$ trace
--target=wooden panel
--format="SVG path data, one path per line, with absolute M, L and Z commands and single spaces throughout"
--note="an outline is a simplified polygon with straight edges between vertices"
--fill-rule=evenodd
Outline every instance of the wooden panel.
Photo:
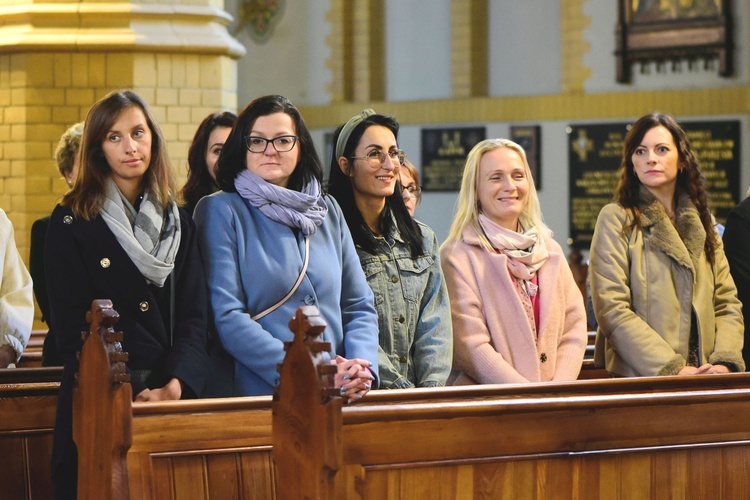
M 723 461 L 723 468 L 722 473 L 724 480 L 722 483 L 723 490 L 720 498 L 735 499 L 745 499 L 750 498 L 750 481 L 747 479 L 750 474 L 750 446 L 736 446 L 722 449 Z
M 620 464 L 620 497 L 624 500 L 642 500 L 648 498 L 652 498 L 651 485 L 651 454 L 639 453 L 637 454 L 625 454 L 621 457 Z
M 242 493 L 242 499 L 255 499 L 262 500 L 276 497 L 276 478 L 275 471 L 271 456 L 270 450 L 263 452 L 242 453 L 241 457 Z
M 689 471 L 688 464 L 688 458 L 689 454 L 688 450 L 675 450 L 670 452 L 664 452 L 654 453 L 652 459 L 651 486 L 655 498 L 672 498 L 677 499 L 684 498 L 688 498 L 685 482 L 673 480 L 677 477 L 687 477 Z
M 28 498 L 27 482 L 28 478 L 25 468 L 24 437 L 17 435 L 5 435 L 0 437 L 0 452 L 3 459 L 2 467 L 0 465 L 0 483 L 4 499 L 6 494 L 8 499 L 24 499 Z
M 174 494 L 173 498 L 176 500 L 203 500 L 207 499 L 206 476 L 206 465 L 203 456 L 186 456 L 182 457 L 175 457 L 171 460 L 174 483 Z
M 156 458 L 151 461 L 151 475 L 149 483 L 153 494 L 151 498 L 155 500 L 167 500 L 174 499 L 174 477 L 172 473 L 172 465 L 171 458 Z
M 51 476 L 51 466 L 52 444 L 53 440 L 51 431 L 46 433 L 32 434 L 26 440 L 26 454 L 28 458 L 27 465 L 28 469 L 27 474 L 29 481 L 32 499 L 51 499 L 54 495 L 54 488 Z
M 700 498 L 721 498 L 721 492 L 722 462 L 721 449 L 717 448 L 710 448 L 706 449 L 694 449 L 689 452 L 689 472 L 687 484 L 687 489 L 691 497 Z
M 206 464 L 208 499 L 236 499 L 240 498 L 240 482 L 241 470 L 240 457 L 236 454 L 221 454 L 217 455 L 210 455 L 205 457 Z

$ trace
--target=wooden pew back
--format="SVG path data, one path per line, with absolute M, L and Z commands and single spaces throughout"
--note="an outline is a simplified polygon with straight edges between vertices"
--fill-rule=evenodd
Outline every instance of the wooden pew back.
M 268 397 L 130 404 L 120 416 L 132 425 L 132 445 L 126 459 L 131 498 L 148 499 L 255 498 L 611 498 L 749 498 L 745 467 L 750 460 L 750 396 L 750 374 L 629 379 L 604 379 L 579 382 L 371 392 L 359 405 L 343 405 L 327 391 L 329 373 L 319 368 L 326 364 L 310 335 L 294 335 L 308 353 L 290 347 L 282 371 L 281 386 L 273 404 Z
M 0 455 L 2 463 L 0 467 L 0 497 L 12 499 L 47 499 L 53 497 L 53 489 L 50 472 L 51 449 L 57 399 L 62 371 L 61 367 L 53 368 L 21 368 L 0 370 Z

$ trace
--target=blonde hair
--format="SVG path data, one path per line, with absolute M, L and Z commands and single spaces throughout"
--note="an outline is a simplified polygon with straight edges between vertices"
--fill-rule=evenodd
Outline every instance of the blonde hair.
M 481 159 L 486 153 L 499 148 L 509 148 L 520 156 L 529 185 L 528 201 L 519 217 L 521 225 L 526 229 L 534 227 L 541 229 L 545 227 L 542 216 L 541 209 L 537 193 L 525 152 L 521 146 L 514 142 L 507 139 L 498 138 L 481 141 L 468 154 L 463 174 L 459 196 L 457 202 L 457 213 L 452 224 L 448 237 L 444 245 L 461 240 L 464 230 L 468 227 L 473 227 L 479 236 L 483 246 L 491 252 L 493 248 L 480 226 L 478 216 L 481 211 L 480 205 L 477 195 Z

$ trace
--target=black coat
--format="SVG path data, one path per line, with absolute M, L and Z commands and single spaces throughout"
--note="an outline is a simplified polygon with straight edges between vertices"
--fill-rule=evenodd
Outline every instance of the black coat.
M 31 231 L 29 269 L 33 282 L 33 290 L 42 315 L 42 321 L 49 325 L 49 303 L 44 265 L 44 259 L 46 234 L 51 216 L 38 219 L 33 223 Z M 49 328 L 43 343 L 42 360 L 42 366 L 63 366 L 63 361 L 57 349 L 54 332 Z
M 743 355 L 746 365 L 750 366 L 750 253 L 748 249 L 750 245 L 750 197 L 746 199 L 732 209 L 727 219 L 723 236 L 724 249 L 730 267 L 730 271 L 738 291 L 738 297 L 742 304 L 743 315 L 745 320 L 745 333 L 743 351 Z
M 109 299 L 120 316 L 114 330 L 124 332 L 123 350 L 129 353 L 128 369 L 153 371 L 145 384 L 134 375 L 130 377 L 134 396 L 145 389 L 162 387 L 174 376 L 183 382 L 183 398 L 200 394 L 205 383 L 209 364 L 206 343 L 208 301 L 204 273 L 198 250 L 193 222 L 187 213 L 180 209 L 181 239 L 173 273 L 162 288 L 148 284 L 100 215 L 90 221 L 73 216 L 70 208 L 58 205 L 51 216 L 45 244 L 45 267 L 50 308 L 49 325 L 55 332 L 58 349 L 64 360 L 65 368 L 58 401 L 53 454 L 53 476 L 60 465 L 58 473 L 67 477 L 73 474 L 68 465 L 75 462 L 75 449 L 72 442 L 72 394 L 73 376 L 77 368 L 76 353 L 82 349 L 81 332 L 90 329 L 84 318 L 94 299 Z M 173 338 L 170 342 L 170 280 L 175 277 L 175 292 Z

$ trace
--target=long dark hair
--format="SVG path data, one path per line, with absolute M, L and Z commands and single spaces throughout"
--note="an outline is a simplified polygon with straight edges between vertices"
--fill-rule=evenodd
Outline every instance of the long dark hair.
M 238 115 L 228 111 L 211 113 L 202 121 L 197 130 L 188 151 L 188 178 L 181 192 L 181 196 L 186 206 L 191 213 L 197 203 L 201 198 L 218 190 L 218 186 L 215 180 L 211 177 L 206 160 L 206 156 L 210 134 L 218 127 L 225 127 L 232 128 Z
M 339 166 L 335 151 L 343 125 L 336 129 L 333 138 L 333 152 L 330 168 L 328 191 L 337 201 L 341 207 L 353 238 L 354 243 L 369 253 L 375 254 L 377 250 L 377 243 L 355 202 L 353 185 L 350 178 L 345 175 Z M 412 257 L 418 257 L 424 253 L 422 242 L 422 233 L 418 225 L 409 213 L 401 194 L 401 187 L 399 182 L 393 194 L 385 198 L 385 207 L 381 213 L 379 223 L 385 234 L 391 231 L 393 223 L 392 214 L 402 238 L 410 249 Z M 397 139 L 399 126 L 395 118 L 383 115 L 375 114 L 366 118 L 353 129 L 344 147 L 343 156 L 349 161 L 366 129 L 371 126 L 378 125 L 388 128 Z
M 317 179 L 322 189 L 323 175 L 322 163 L 319 158 L 309 131 L 297 108 L 285 97 L 278 95 L 267 95 L 254 100 L 245 107 L 240 113 L 220 155 L 217 172 L 217 182 L 223 191 L 235 192 L 234 180 L 239 173 L 246 169 L 246 156 L 247 152 L 244 139 L 254 125 L 257 118 L 277 113 L 284 113 L 292 117 L 300 149 L 300 160 L 288 180 L 287 189 L 299 191 L 313 179 Z
M 679 157 L 678 162 L 681 168 L 678 172 L 676 183 L 677 191 L 681 190 L 687 193 L 698 211 L 700 219 L 706 233 L 706 239 L 704 249 L 708 262 L 713 264 L 718 243 L 711 214 L 709 208 L 708 197 L 705 185 L 705 178 L 701 170 L 697 159 L 693 152 L 685 132 L 671 115 L 656 112 L 640 118 L 633 124 L 625 139 L 620 170 L 620 177 L 615 194 L 615 200 L 622 206 L 630 210 L 633 216 L 633 226 L 640 225 L 640 212 L 638 205 L 640 198 L 640 182 L 636 176 L 632 156 L 641 143 L 646 133 L 654 127 L 662 126 L 669 131 L 677 148 Z
M 122 111 L 130 107 L 138 107 L 143 113 L 152 136 L 150 163 L 144 176 L 144 187 L 156 193 L 165 208 L 170 200 L 170 193 L 174 192 L 174 176 L 162 133 L 146 102 L 137 94 L 131 90 L 123 90 L 110 93 L 95 103 L 89 111 L 84 124 L 80 155 L 80 165 L 76 181 L 72 189 L 63 197 L 62 204 L 69 205 L 75 214 L 88 220 L 98 215 L 105 197 L 105 182 L 111 175 L 111 169 L 105 157 L 102 146 L 103 142 Z

